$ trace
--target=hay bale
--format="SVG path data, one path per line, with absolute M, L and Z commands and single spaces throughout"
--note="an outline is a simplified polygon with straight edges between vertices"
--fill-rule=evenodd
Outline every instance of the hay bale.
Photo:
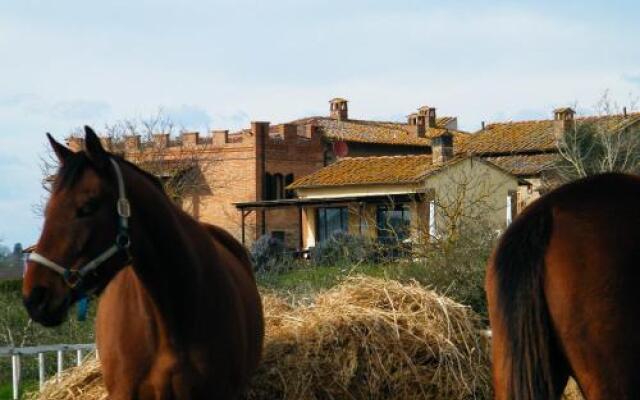
M 469 308 L 414 284 L 404 285 L 394 281 L 360 277 L 355 277 L 328 291 L 317 295 L 310 304 L 292 307 L 280 297 L 269 294 L 263 296 L 266 322 L 265 348 L 263 361 L 246 396 L 246 400 L 277 399 L 303 400 L 339 398 L 362 399 L 457 399 L 490 398 L 489 366 L 486 345 L 478 332 L 481 328 L 480 320 Z M 42 400 L 91 400 L 105 398 L 97 362 L 90 362 L 68 372 L 61 381 L 47 385 L 41 395 L 34 398 Z
M 40 393 L 35 392 L 25 397 L 30 400 L 74 400 L 78 399 L 89 400 L 106 400 L 108 397 L 104 387 L 99 363 L 96 359 L 95 354 L 90 354 L 85 359 L 81 366 L 72 368 L 65 370 L 60 378 L 55 377 L 48 380 Z
M 565 390 L 562 400 L 584 400 L 584 398 L 575 380 L 574 379 L 570 379 Z

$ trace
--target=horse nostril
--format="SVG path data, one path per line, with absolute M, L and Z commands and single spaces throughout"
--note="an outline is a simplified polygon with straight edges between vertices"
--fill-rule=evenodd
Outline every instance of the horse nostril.
M 46 306 L 49 296 L 50 291 L 46 287 L 38 286 L 34 287 L 28 297 L 24 299 L 24 303 L 26 307 L 30 312 L 34 312 L 38 314 L 42 313 Z

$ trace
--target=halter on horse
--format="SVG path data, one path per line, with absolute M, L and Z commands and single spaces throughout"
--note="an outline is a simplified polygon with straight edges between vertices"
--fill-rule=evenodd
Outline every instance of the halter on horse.
M 84 276 L 91 273 L 116 254 L 121 251 L 125 252 L 130 260 L 129 247 L 130 247 L 129 222 L 131 215 L 130 205 L 126 195 L 121 169 L 116 161 L 111 157 L 110 161 L 113 166 L 117 180 L 119 197 L 116 206 L 117 211 L 119 218 L 119 231 L 115 239 L 115 243 L 85 265 L 76 269 L 68 268 L 62 266 L 54 262 L 34 251 L 29 254 L 28 260 L 42 265 L 61 275 L 70 288 L 74 289 L 80 285 Z
M 34 252 L 28 259 L 23 284 L 24 304 L 34 320 L 50 327 L 62 323 L 70 306 L 88 293 L 101 292 L 96 322 L 96 341 L 101 357 L 103 377 L 111 399 L 235 399 L 242 393 L 260 360 L 264 326 L 260 298 L 246 251 L 231 235 L 217 227 L 199 223 L 169 200 L 156 179 L 132 164 L 105 151 L 95 133 L 86 127 L 85 152 L 75 153 L 49 138 L 61 164 L 46 210 L 43 231 Z

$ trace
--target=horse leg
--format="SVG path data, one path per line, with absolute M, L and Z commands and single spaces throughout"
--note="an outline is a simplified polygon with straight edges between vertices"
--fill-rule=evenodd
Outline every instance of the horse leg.
M 140 388 L 140 400 L 177 400 L 182 398 L 175 395 L 172 381 L 173 375 L 176 370 L 176 360 L 170 352 L 162 351 L 157 355 L 156 359 L 143 384 Z

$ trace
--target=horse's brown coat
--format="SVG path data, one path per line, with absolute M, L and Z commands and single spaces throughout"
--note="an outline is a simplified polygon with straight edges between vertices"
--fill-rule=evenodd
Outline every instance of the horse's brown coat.
M 640 399 L 640 376 L 636 372 L 640 358 L 640 178 L 619 174 L 607 174 L 575 182 L 548 194 L 527 208 L 503 236 L 489 264 L 487 278 L 487 291 L 493 338 L 493 372 L 496 399 L 548 399 L 559 398 L 570 374 L 575 378 L 587 399 Z
M 234 399 L 245 388 L 260 359 L 263 336 L 262 308 L 248 257 L 243 247 L 227 233 L 214 226 L 200 224 L 173 204 L 151 178 L 131 164 L 120 160 L 128 196 L 132 206 L 131 229 L 131 265 L 125 265 L 123 256 L 104 264 L 91 286 L 100 286 L 98 280 L 112 278 L 101 296 L 96 323 L 97 342 L 106 386 L 111 399 Z M 64 265 L 77 266 L 108 246 L 115 236 L 115 191 L 100 158 L 106 156 L 95 136 L 88 132 L 86 154 L 66 154 L 60 148 L 62 163 L 71 163 L 71 157 L 88 157 L 75 183 L 55 190 L 49 203 L 42 236 L 38 243 L 38 252 Z M 66 312 L 72 296 L 59 275 L 37 264 L 30 263 L 23 290 L 27 307 L 35 318 L 54 325 L 61 310 Z M 91 195 L 104 199 L 100 208 L 88 221 L 77 218 L 73 213 Z M 74 246 L 74 238 L 84 237 L 84 246 Z M 52 312 L 57 318 L 47 319 Z

